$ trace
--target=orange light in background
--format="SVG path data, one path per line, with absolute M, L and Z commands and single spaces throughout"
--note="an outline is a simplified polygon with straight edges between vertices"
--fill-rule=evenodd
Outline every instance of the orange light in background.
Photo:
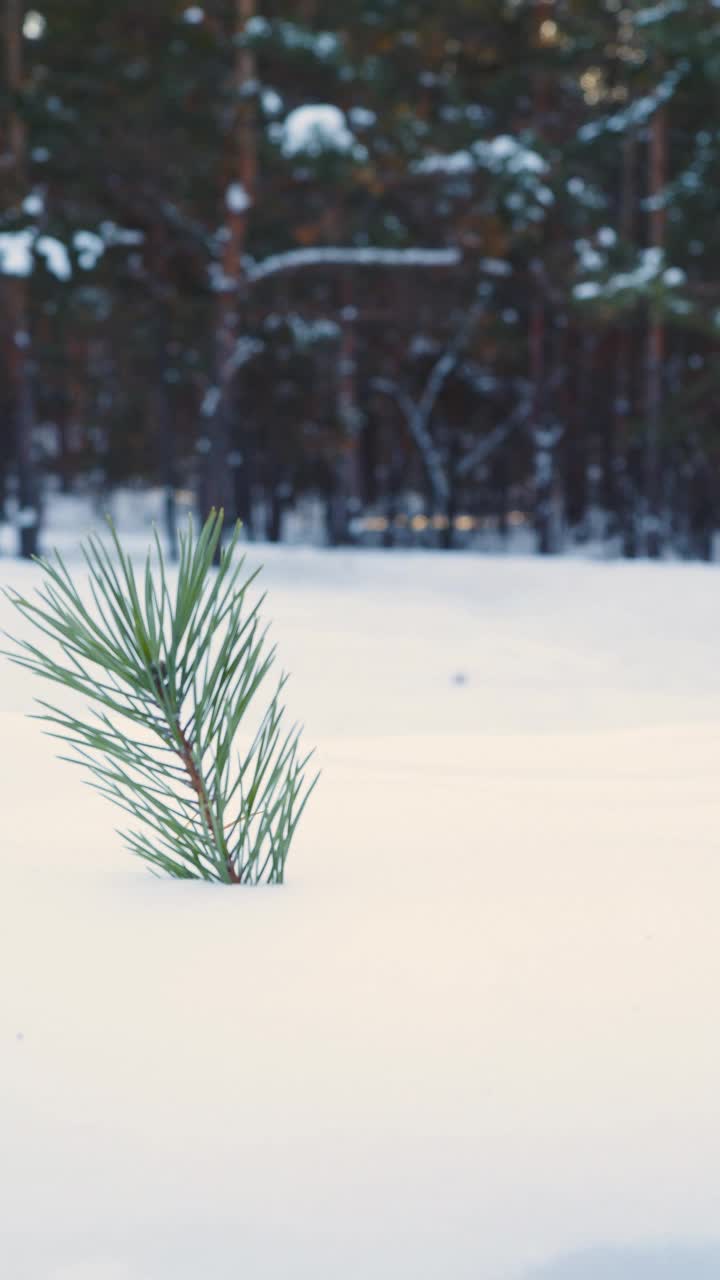
M 539 28 L 539 34 L 541 42 L 545 45 L 552 45 L 557 43 L 559 35 L 559 30 L 558 25 L 553 19 L 546 19 L 541 24 Z
M 580 83 L 587 105 L 597 105 L 605 95 L 606 89 L 603 70 L 601 68 L 591 67 L 586 70 L 580 78 Z

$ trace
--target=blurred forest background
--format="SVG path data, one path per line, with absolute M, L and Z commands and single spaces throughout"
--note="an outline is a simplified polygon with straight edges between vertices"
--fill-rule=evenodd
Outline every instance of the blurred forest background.
M 244 520 L 249 537 L 281 539 L 291 527 L 330 544 L 477 546 L 527 545 L 547 554 L 589 543 L 623 555 L 712 557 L 718 510 L 720 378 L 720 0 L 205 0 L 48 0 L 39 8 L 3 0 L 0 144 L 0 516 L 16 528 L 15 547 L 26 556 L 37 548 L 44 507 L 53 492 L 92 494 L 102 504 L 118 486 L 146 486 L 162 493 L 169 531 L 183 502 L 203 513 L 217 503 Z

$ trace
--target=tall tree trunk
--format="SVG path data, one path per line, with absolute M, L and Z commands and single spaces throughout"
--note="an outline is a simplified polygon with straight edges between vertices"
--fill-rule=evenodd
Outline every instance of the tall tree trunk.
M 534 446 L 536 548 L 539 554 L 550 554 L 553 550 L 552 525 L 552 495 L 554 472 L 552 449 L 548 450 L 544 443 L 548 437 L 544 426 L 547 414 L 547 369 L 546 365 L 547 325 L 546 303 L 541 278 L 542 262 L 532 264 L 533 290 L 530 306 L 530 380 L 532 391 L 532 413 L 531 428 Z M 549 108 L 549 81 L 542 71 L 534 75 L 534 126 L 539 136 L 543 135 Z M 544 22 L 551 20 L 554 10 L 551 0 L 534 0 L 535 41 L 539 48 L 544 44 Z
M 63 309 L 56 318 L 55 344 L 60 355 L 60 363 L 54 415 L 58 439 L 58 467 L 62 494 L 71 494 L 73 483 L 73 471 L 71 451 L 70 413 L 71 405 L 69 359 L 67 342 L 65 336 L 67 317 Z
M 38 552 L 40 515 L 40 489 L 33 447 L 34 410 L 30 369 L 30 327 L 27 282 L 23 276 L 7 276 L 3 282 L 5 308 L 6 364 L 12 399 L 13 434 L 17 469 L 19 510 L 17 518 L 20 556 L 29 558 Z M 24 7 L 19 0 L 5 0 L 5 83 L 10 103 L 6 127 L 7 149 L 10 161 L 10 180 L 13 204 L 23 197 L 26 182 L 26 131 L 18 106 L 22 85 L 22 27 Z
M 229 86 L 229 118 L 224 188 L 223 236 L 221 268 L 217 282 L 217 305 L 215 325 L 215 383 L 205 399 L 204 411 L 206 419 L 202 445 L 203 463 L 200 498 L 201 514 L 204 518 L 212 507 L 228 507 L 232 502 L 231 469 L 227 466 L 230 447 L 234 379 L 233 356 L 241 334 L 241 318 L 246 305 L 244 260 L 250 211 L 254 201 L 257 179 L 256 109 L 253 86 L 255 79 L 255 59 L 252 51 L 243 46 L 241 38 L 248 22 L 256 15 L 256 0 L 234 0 L 232 38 L 235 50 Z
M 170 360 L 172 291 L 169 276 L 168 250 L 166 230 L 164 222 L 156 222 L 149 247 L 152 258 L 150 276 L 155 282 L 154 302 L 155 310 L 155 333 L 157 345 L 157 373 L 155 395 L 159 473 L 163 490 L 163 514 L 170 560 L 177 563 L 179 557 L 176 492 L 178 478 L 177 471 L 177 450 L 173 408 L 168 379 Z
M 179 557 L 176 492 L 177 476 L 176 445 L 172 406 L 168 381 L 168 352 L 169 330 L 167 311 L 169 304 L 167 298 L 161 298 L 157 303 L 158 374 L 156 392 L 156 405 L 158 436 L 158 445 L 160 456 L 160 473 L 163 490 L 163 511 L 166 536 L 171 562 L 177 562 Z
M 564 514 L 568 528 L 578 542 L 586 541 L 590 535 L 589 521 L 590 489 L 589 481 L 591 424 L 593 417 L 591 401 L 593 382 L 595 351 L 595 336 L 585 329 L 577 338 L 573 350 L 567 350 L 564 359 L 575 364 L 577 370 L 571 396 L 563 397 L 565 410 L 563 416 L 568 428 L 567 447 L 565 453 L 565 491 Z
M 170 281 L 166 227 L 163 221 L 157 220 L 148 239 L 148 276 L 154 283 L 152 298 L 154 306 L 154 330 L 156 342 L 156 380 L 154 394 L 154 412 L 156 427 L 157 468 L 163 491 L 163 513 L 169 556 L 174 563 L 179 559 L 176 494 L 177 480 L 177 465 L 173 407 L 170 393 L 168 376 L 170 361 L 172 289 Z
M 455 523 L 458 513 L 459 482 L 458 469 L 458 464 L 460 460 L 460 444 L 458 431 L 448 425 L 449 441 L 447 456 L 447 472 L 448 486 L 444 513 L 445 521 L 441 536 L 441 546 L 447 550 L 453 550 L 456 542 L 456 527 Z
M 506 453 L 502 452 L 497 458 L 494 465 L 492 475 L 492 486 L 497 517 L 497 532 L 502 544 L 506 544 L 509 532 L 510 492 L 510 471 L 508 459 Z
M 708 561 L 712 561 L 716 511 L 715 480 L 713 470 L 704 454 L 698 451 L 693 459 L 689 479 L 689 492 L 688 497 L 689 551 L 692 556 Z
M 534 517 L 537 552 L 543 556 L 553 552 L 552 523 L 552 497 L 554 470 L 552 453 L 545 444 L 547 433 L 543 426 L 546 415 L 546 313 L 544 301 L 536 284 L 536 294 L 531 304 L 529 340 L 530 344 L 530 379 L 532 391 L 532 413 L 531 428 L 535 452 L 534 471 L 535 491 L 534 500 L 535 506 Z
M 352 521 L 362 508 L 362 489 L 360 451 L 361 420 L 357 403 L 356 326 L 357 311 L 353 301 L 350 279 L 346 276 L 342 282 L 341 331 L 337 389 L 337 415 L 342 437 L 342 449 L 338 466 L 337 485 L 336 539 L 345 543 L 352 543 Z
M 644 550 L 649 557 L 658 558 L 662 551 L 661 513 L 660 437 L 663 407 L 663 370 L 665 350 L 665 330 L 663 320 L 653 308 L 649 317 L 646 363 L 646 434 L 644 468 L 643 518 Z M 651 200 L 650 229 L 650 243 L 653 248 L 663 250 L 665 242 L 665 209 L 658 207 L 658 198 L 666 185 L 667 149 L 667 118 L 665 108 L 659 108 L 651 123 L 649 150 L 649 195 Z
M 234 517 L 242 522 L 248 541 L 254 540 L 253 509 L 253 493 L 256 449 L 253 435 L 248 429 L 242 433 L 242 448 L 232 448 L 229 457 L 232 479 L 232 492 Z
M 278 543 L 282 541 L 284 518 L 286 513 L 292 506 L 294 495 L 293 485 L 287 480 L 282 479 L 273 469 L 270 483 L 268 487 L 267 506 L 268 514 L 266 532 L 267 540 L 273 543 Z
M 629 422 L 633 405 L 632 355 L 631 331 L 621 318 L 617 334 L 615 364 L 615 389 L 613 413 L 613 433 L 614 455 L 610 480 L 612 510 L 621 538 L 623 557 L 630 558 L 637 556 L 637 500 L 629 465 Z M 626 244 L 632 243 L 635 229 L 637 139 L 631 131 L 623 141 L 620 222 L 621 235 Z

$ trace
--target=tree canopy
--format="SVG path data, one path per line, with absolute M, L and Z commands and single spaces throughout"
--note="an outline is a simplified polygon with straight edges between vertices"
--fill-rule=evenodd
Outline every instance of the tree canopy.
M 716 518 L 720 227 L 716 216 L 720 139 L 714 108 L 720 64 L 720 10 L 714 0 L 350 0 L 341 6 L 320 0 L 208 0 L 206 4 L 49 0 L 36 9 L 12 0 L 5 5 L 0 237 L 0 286 L 3 291 L 3 491 L 26 553 L 35 549 L 44 477 L 69 488 L 141 480 L 165 486 L 170 507 L 178 485 L 192 486 L 202 512 L 221 502 L 253 528 L 261 504 L 268 536 L 279 536 L 283 508 L 304 493 L 323 499 L 331 541 L 345 541 L 374 528 L 390 543 L 410 525 L 449 545 L 472 530 L 527 522 L 544 552 L 592 535 L 613 539 L 627 553 L 709 555 Z

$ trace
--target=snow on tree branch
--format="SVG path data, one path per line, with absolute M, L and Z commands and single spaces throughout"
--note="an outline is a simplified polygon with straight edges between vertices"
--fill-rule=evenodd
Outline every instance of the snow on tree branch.
M 250 265 L 247 271 L 247 280 L 253 283 L 281 273 L 312 267 L 350 266 L 355 267 L 421 268 L 431 269 L 458 266 L 462 259 L 460 251 L 454 248 L 393 250 L 376 248 L 353 248 L 325 247 L 323 248 L 294 250 L 274 255 Z
M 645 27 L 662 22 L 668 17 L 685 11 L 685 5 L 684 0 L 666 0 L 666 1 L 638 11 L 633 17 L 634 25 L 638 27 Z
M 248 337 L 243 337 L 237 342 L 233 351 L 222 367 L 222 385 L 214 384 L 206 389 L 201 405 L 201 412 L 204 418 L 213 418 L 222 402 L 222 388 L 228 386 L 239 370 L 248 364 L 257 356 L 265 350 L 265 343 L 261 340 Z
M 333 104 L 306 104 L 291 111 L 280 130 L 282 152 L 287 157 L 293 157 L 304 153 L 314 157 L 329 153 L 348 154 L 360 162 L 367 159 L 368 154 L 366 148 L 360 144 L 349 128 L 345 114 Z
M 470 308 L 459 331 L 447 349 L 440 357 L 432 369 L 418 406 L 419 411 L 424 421 L 429 422 L 434 407 L 448 379 L 452 374 L 469 339 L 485 308 L 483 301 L 476 301 Z
M 451 487 L 450 478 L 441 454 L 434 441 L 430 426 L 434 409 L 446 383 L 456 369 L 466 346 L 485 308 L 484 302 L 480 298 L 470 306 L 460 328 L 447 348 L 434 363 L 420 398 L 416 401 L 401 387 L 391 379 L 380 378 L 373 380 L 373 388 L 392 397 L 403 412 L 409 429 L 422 458 L 437 500 L 443 505 L 449 500 Z
M 460 462 L 457 469 L 460 477 L 470 475 L 477 467 L 482 465 L 510 436 L 516 429 L 527 422 L 531 411 L 531 398 L 527 395 L 520 400 L 517 407 L 507 420 L 496 427 L 475 446 Z
M 428 419 L 422 405 L 415 402 L 407 392 L 391 379 L 378 378 L 373 380 L 372 388 L 393 398 L 402 411 L 411 434 L 419 451 L 432 486 L 436 500 L 443 506 L 447 503 L 450 492 L 449 482 L 443 462 L 430 433 Z
M 578 138 L 582 143 L 591 142 L 605 133 L 622 134 L 646 124 L 664 104 L 671 100 L 679 84 L 689 70 L 690 62 L 683 58 L 664 77 L 652 92 L 634 101 L 626 108 L 582 127 L 578 132 Z

